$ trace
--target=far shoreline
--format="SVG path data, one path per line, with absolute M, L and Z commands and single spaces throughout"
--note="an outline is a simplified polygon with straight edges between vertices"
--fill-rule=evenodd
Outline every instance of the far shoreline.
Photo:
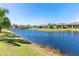
M 63 28 L 56 29 L 44 28 L 31 28 L 31 30 L 35 30 L 48 32 L 79 32 L 79 28 L 71 28 L 61 29 Z
M 43 31 L 48 32 L 79 32 L 79 28 L 65 28 L 67 29 L 60 28 L 56 29 L 46 28 L 28 28 L 31 30 Z M 27 29 L 9 29 L 12 30 L 29 30 Z

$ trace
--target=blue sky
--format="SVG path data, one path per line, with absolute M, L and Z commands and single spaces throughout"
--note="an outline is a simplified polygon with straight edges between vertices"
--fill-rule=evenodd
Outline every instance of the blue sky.
M 25 25 L 29 24 L 33 25 L 36 24 L 34 25 L 38 24 L 36 25 L 41 24 L 56 23 L 67 23 L 75 21 L 79 21 L 79 4 L 75 3 L 77 4 L 68 4 L 62 3 L 64 4 L 60 3 L 34 3 L 36 4 L 32 3 L 23 3 L 25 4 L 21 3 L 13 3 L 15 4 L 11 3 L 6 4 L 4 3 L 5 4 L 1 3 L 0 6 L 1 7 L 9 9 L 9 13 L 10 12 L 8 16 L 10 18 L 11 22 L 11 23 L 22 24 L 27 24 Z

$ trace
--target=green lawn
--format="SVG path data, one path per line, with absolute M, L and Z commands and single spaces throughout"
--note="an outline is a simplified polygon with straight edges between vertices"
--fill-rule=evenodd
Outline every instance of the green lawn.
M 13 46 L 10 44 L 4 42 L 0 42 L 0 56 L 45 56 L 50 55 L 40 49 L 39 47 L 37 48 L 34 46 L 30 44 L 21 44 L 21 46 Z

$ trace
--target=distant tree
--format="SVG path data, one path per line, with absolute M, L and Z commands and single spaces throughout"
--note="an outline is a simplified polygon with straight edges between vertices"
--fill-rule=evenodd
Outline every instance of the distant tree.
M 18 28 L 18 24 L 14 24 L 12 25 L 13 29 L 14 29 Z
M 52 26 L 53 28 L 57 28 L 57 24 L 53 23 Z
M 0 33 L 3 27 L 4 28 L 9 28 L 11 26 L 9 18 L 6 16 L 9 12 L 8 9 L 2 8 L 0 8 Z
M 53 28 L 52 24 L 49 23 L 48 26 L 49 28 Z
M 28 28 L 29 28 L 33 27 L 30 25 L 25 26 Z
M 64 28 L 64 24 L 60 23 L 59 25 L 58 23 L 59 28 Z
M 18 25 L 18 28 L 21 29 L 25 29 L 25 26 L 23 25 Z

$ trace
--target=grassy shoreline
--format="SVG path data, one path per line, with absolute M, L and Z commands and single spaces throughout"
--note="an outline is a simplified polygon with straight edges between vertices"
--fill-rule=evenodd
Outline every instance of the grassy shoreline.
M 60 52 L 58 49 L 52 48 L 51 50 L 49 47 L 46 47 L 46 46 L 41 46 L 36 44 L 38 44 L 30 43 L 28 41 L 24 41 L 24 39 L 7 30 L 3 30 L 3 32 L 1 33 L 0 34 L 2 34 L 1 38 L 2 37 L 6 39 L 2 39 L 0 38 L 0 47 L 1 49 L 0 49 L 0 56 L 62 56 L 62 55 L 66 55 Z M 20 38 L 20 39 L 17 39 L 17 38 Z M 8 38 L 10 38 L 9 40 Z M 15 38 L 14 40 L 13 38 Z M 12 39 L 11 39 L 12 38 Z M 22 40 L 21 39 L 22 39 Z M 3 53 L 4 52 L 4 53 Z
M 64 31 L 75 32 L 79 32 L 79 28 L 69 28 L 63 29 L 59 28 L 61 29 L 56 29 L 44 28 L 30 28 L 33 30 L 44 31 L 51 32 L 56 31 L 56 32 L 60 31 Z

